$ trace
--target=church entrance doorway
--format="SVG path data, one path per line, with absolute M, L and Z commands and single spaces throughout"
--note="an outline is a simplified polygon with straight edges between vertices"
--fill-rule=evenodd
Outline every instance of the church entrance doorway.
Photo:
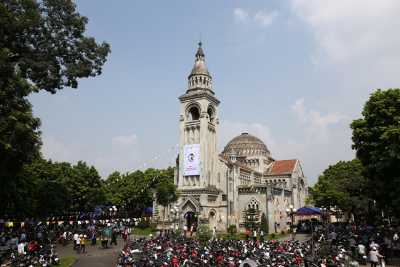
M 198 218 L 195 212 L 191 211 L 189 211 L 185 213 L 184 217 L 186 220 L 186 224 L 187 230 L 192 232 L 196 232 L 198 223 Z

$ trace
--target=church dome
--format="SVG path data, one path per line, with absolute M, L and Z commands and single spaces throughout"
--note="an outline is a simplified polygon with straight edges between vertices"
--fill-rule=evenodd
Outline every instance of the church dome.
M 258 138 L 254 136 L 247 133 L 242 133 L 242 134 L 233 138 L 225 147 L 222 154 L 227 155 L 233 153 L 240 157 L 241 156 L 251 157 L 252 156 L 269 156 L 270 152 L 264 142 Z

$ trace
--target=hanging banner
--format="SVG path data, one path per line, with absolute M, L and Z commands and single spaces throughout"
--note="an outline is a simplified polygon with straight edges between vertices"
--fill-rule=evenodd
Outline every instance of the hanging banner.
M 200 145 L 198 144 L 191 144 L 189 145 L 185 145 L 184 148 L 184 167 L 183 165 L 184 171 L 184 176 L 189 176 L 200 175 Z

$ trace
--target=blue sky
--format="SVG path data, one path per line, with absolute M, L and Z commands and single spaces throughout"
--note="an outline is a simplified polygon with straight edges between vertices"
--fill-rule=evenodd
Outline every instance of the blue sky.
M 78 0 L 76 4 L 79 12 L 89 18 L 88 33 L 99 41 L 108 41 L 112 50 L 101 76 L 81 80 L 77 90 L 67 88 L 55 95 L 40 93 L 31 97 L 35 114 L 42 119 L 43 155 L 54 160 L 75 162 L 81 159 L 94 165 L 104 178 L 114 170 L 124 171 L 172 165 L 177 151 L 179 102 L 177 97 L 185 92 L 187 77 L 193 64 L 198 40 L 202 40 L 208 67 L 213 77 L 214 90 L 221 101 L 219 146 L 221 150 L 230 139 L 242 132 L 248 132 L 262 138 L 276 159 L 299 158 L 311 185 L 325 168 L 339 160 L 352 160 L 350 121 L 359 117 L 364 102 L 375 88 L 399 87 L 400 54 L 399 50 L 400 0 L 338 0 L 332 1 L 310 0 L 240 1 L 108 1 L 104 0 L 90 1 Z

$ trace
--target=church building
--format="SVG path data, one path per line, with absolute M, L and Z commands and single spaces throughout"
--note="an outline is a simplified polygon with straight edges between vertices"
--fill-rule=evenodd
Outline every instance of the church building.
M 227 144 L 222 152 L 218 152 L 218 139 L 219 121 L 218 110 L 220 103 L 213 89 L 213 81 L 205 63 L 205 55 L 200 42 L 196 53 L 194 66 L 188 78 L 187 89 L 185 93 L 179 97 L 180 105 L 180 126 L 179 153 L 174 181 L 180 193 L 178 201 L 166 209 L 154 206 L 154 216 L 161 221 L 165 217 L 167 221 L 178 223 L 180 227 L 203 224 L 207 224 L 211 229 L 215 227 L 219 231 L 226 231 L 229 225 L 236 225 L 237 229 L 243 229 L 246 221 L 246 210 L 252 209 L 258 213 L 257 220 L 261 220 L 261 216 L 265 216 L 270 233 L 289 230 L 290 218 L 286 210 L 290 207 L 297 209 L 304 206 L 307 195 L 307 179 L 304 175 L 300 161 L 296 159 L 280 160 L 274 159 L 271 153 L 263 141 L 249 133 L 240 133 Z

